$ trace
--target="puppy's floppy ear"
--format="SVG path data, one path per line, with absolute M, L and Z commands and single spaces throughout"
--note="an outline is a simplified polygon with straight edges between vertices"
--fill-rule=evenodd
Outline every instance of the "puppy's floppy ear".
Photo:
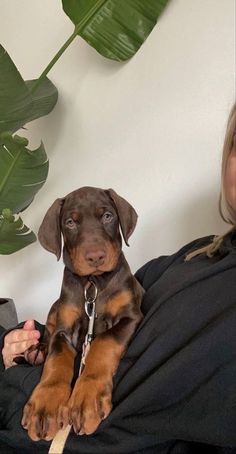
M 42 246 L 48 251 L 53 253 L 57 256 L 57 260 L 59 260 L 61 255 L 61 237 L 60 218 L 60 214 L 64 201 L 63 197 L 62 199 L 57 199 L 48 210 L 43 220 L 38 233 L 38 238 Z
M 129 246 L 128 241 L 129 238 L 133 232 L 135 228 L 137 221 L 138 216 L 136 212 L 132 206 L 123 198 L 116 193 L 113 189 L 109 189 L 106 191 L 109 195 L 113 202 L 114 202 L 119 219 L 121 229 L 123 237 L 127 246 Z

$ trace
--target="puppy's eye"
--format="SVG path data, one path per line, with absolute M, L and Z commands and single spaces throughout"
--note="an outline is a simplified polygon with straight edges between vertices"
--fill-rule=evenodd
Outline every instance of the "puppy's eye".
M 113 218 L 113 214 L 112 213 L 107 211 L 107 212 L 104 213 L 102 217 L 102 221 L 104 224 L 107 223 L 111 222 Z
M 71 218 L 70 218 L 68 219 L 67 219 L 65 223 L 66 227 L 70 228 L 71 229 L 75 228 L 76 226 L 76 225 L 75 221 Z

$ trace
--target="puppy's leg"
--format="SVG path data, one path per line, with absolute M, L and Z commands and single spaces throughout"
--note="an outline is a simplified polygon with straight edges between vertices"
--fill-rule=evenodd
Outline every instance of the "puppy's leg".
M 71 342 L 72 337 L 73 327 L 80 317 L 80 311 L 75 307 L 69 304 L 60 304 L 58 310 L 57 327 L 52 336 L 49 345 L 49 350 L 44 367 L 40 383 L 36 387 L 24 409 L 22 421 L 23 427 L 28 430 L 28 434 L 32 440 L 36 441 L 40 439 L 51 440 L 55 435 L 59 428 L 66 426 L 68 422 L 65 406 L 69 398 L 71 391 L 71 382 L 73 377 L 74 367 L 74 360 L 76 352 Z
M 69 401 L 69 418 L 72 423 L 75 432 L 81 434 L 90 434 L 94 432 L 102 420 L 107 417 L 111 410 L 112 406 L 112 379 L 115 374 L 121 358 L 125 351 L 129 341 L 142 317 L 142 315 L 138 308 L 133 309 L 134 305 L 126 302 L 129 297 L 125 292 L 121 292 L 113 301 L 113 310 L 110 316 L 115 320 L 115 311 L 117 314 L 117 319 L 113 327 L 102 334 L 98 335 L 92 343 L 86 359 L 85 368 L 81 375 L 77 380 L 71 397 Z

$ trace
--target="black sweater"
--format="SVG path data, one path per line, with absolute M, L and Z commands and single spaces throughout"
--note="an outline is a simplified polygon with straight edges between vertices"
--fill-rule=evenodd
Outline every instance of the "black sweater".
M 208 243 L 212 237 L 194 241 L 171 256 L 154 259 L 137 272 L 137 278 L 146 290 L 142 307 L 144 318 L 120 364 L 118 371 L 114 379 L 113 410 L 94 435 L 78 437 L 71 432 L 66 445 L 65 454 L 75 453 L 88 454 L 155 454 L 168 454 L 203 453 L 236 453 L 236 235 L 229 234 L 215 257 L 211 258 L 201 255 L 188 262 L 184 260 L 187 252 Z M 41 367 L 32 367 L 27 365 L 13 367 L 0 374 L 0 413 L 1 419 L 0 441 L 16 448 L 15 453 L 47 453 L 49 442 L 33 442 L 27 437 L 27 433 L 20 425 L 22 408 L 40 377 Z

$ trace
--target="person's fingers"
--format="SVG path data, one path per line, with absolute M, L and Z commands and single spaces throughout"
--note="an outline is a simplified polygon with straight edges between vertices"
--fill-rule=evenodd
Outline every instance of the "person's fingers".
M 13 356 L 15 356 L 18 354 L 23 353 L 29 348 L 33 345 L 36 345 L 38 342 L 38 340 L 34 340 L 30 339 L 31 340 L 26 340 L 24 341 L 11 344 L 8 350 L 8 353 Z
M 22 354 L 29 348 L 33 345 L 37 345 L 38 341 L 37 339 L 31 339 L 26 341 L 14 343 L 5 344 L 3 349 L 2 352 L 3 360 L 5 367 L 6 368 L 10 367 L 15 364 L 14 363 L 14 357 Z
M 3 361 L 6 368 L 11 367 L 14 363 L 14 357 L 18 355 L 18 356 L 22 354 L 33 345 L 37 345 L 39 341 L 40 336 L 40 332 L 35 329 L 35 325 L 34 320 L 27 320 L 22 328 L 13 330 L 6 335 L 4 341 L 4 347 L 2 351 Z
M 35 330 L 35 324 L 34 320 L 27 320 L 24 324 L 23 329 L 26 330 Z
M 27 320 L 24 324 L 23 328 L 10 331 L 5 337 L 4 342 L 4 347 L 2 351 L 3 360 L 6 368 L 11 367 L 14 363 L 14 357 L 18 355 L 22 354 L 33 345 L 37 345 L 39 341 L 40 336 L 40 332 L 35 329 L 35 325 L 34 320 Z
M 26 340 L 21 340 L 20 342 L 8 343 L 5 344 L 4 349 L 7 355 L 15 355 L 19 353 L 22 353 L 31 346 L 34 345 L 38 344 L 38 339 L 30 339 Z
M 14 365 L 11 357 L 7 357 L 3 356 L 3 358 L 5 369 L 6 369 Z
M 29 340 L 38 339 L 39 339 L 40 335 L 40 332 L 37 330 L 30 330 L 30 331 L 22 329 L 17 329 L 10 332 L 5 336 L 4 343 L 5 345 Z

